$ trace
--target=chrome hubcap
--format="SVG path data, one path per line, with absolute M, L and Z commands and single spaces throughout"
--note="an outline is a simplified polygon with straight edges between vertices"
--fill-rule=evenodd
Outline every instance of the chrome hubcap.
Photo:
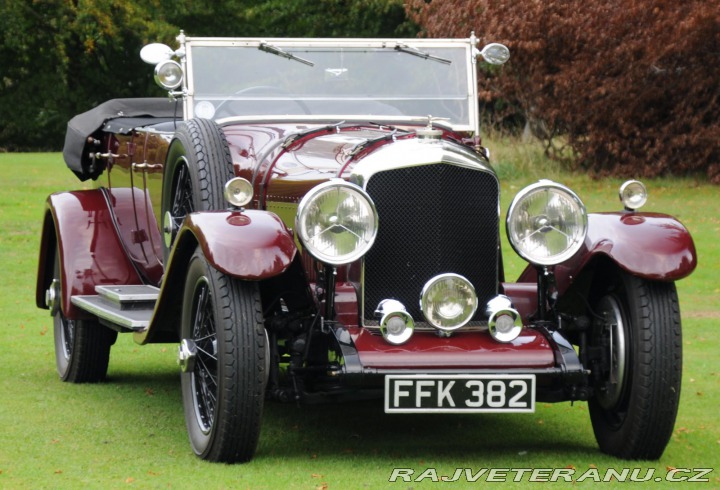
M 185 373 L 193 371 L 195 367 L 195 362 L 197 354 L 197 347 L 195 342 L 191 339 L 183 339 L 178 349 L 178 357 L 177 362 L 181 369 L 181 371 Z
M 60 281 L 54 278 L 50 286 L 46 291 L 45 300 L 46 305 L 50 311 L 51 316 L 57 315 L 60 309 Z
M 627 342 L 621 310 L 617 300 L 611 296 L 605 296 L 600 303 L 600 310 L 603 317 L 601 336 L 606 343 L 609 355 L 609 369 L 607 377 L 597 391 L 596 397 L 601 407 L 605 409 L 611 409 L 615 407 L 620 399 L 624 384 L 627 360 Z

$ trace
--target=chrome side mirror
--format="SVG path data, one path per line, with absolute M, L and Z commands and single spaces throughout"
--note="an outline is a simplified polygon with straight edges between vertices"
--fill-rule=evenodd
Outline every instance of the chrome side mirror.
M 494 65 L 501 65 L 507 62 L 510 57 L 509 49 L 505 45 L 498 43 L 489 43 L 478 54 L 487 62 Z
M 163 61 L 169 60 L 175 53 L 169 46 L 159 43 L 152 43 L 143 47 L 140 52 L 141 59 L 145 62 L 152 65 L 156 65 Z

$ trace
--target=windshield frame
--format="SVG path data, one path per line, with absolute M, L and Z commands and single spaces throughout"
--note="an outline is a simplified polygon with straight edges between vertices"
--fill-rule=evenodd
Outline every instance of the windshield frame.
M 479 123 L 478 119 L 477 70 L 475 61 L 477 54 L 477 38 L 473 37 L 466 39 L 380 39 L 330 38 L 324 39 L 310 38 L 199 38 L 179 36 L 181 60 L 185 74 L 183 81 L 183 104 L 184 116 L 186 120 L 197 116 L 194 109 L 196 85 L 192 70 L 201 63 L 194 57 L 201 51 L 194 48 L 212 47 L 245 48 L 264 51 L 263 55 L 268 57 L 281 56 L 284 63 L 302 65 L 306 60 L 290 55 L 289 51 L 307 48 L 311 50 L 356 49 L 387 50 L 391 52 L 401 52 L 409 58 L 421 59 L 423 63 L 442 65 L 446 61 L 433 56 L 422 59 L 427 50 L 440 49 L 462 50 L 462 54 L 454 58 L 465 63 L 464 72 L 455 81 L 468 91 L 464 101 L 456 97 L 457 103 L 462 105 L 463 115 L 462 120 L 445 122 L 439 114 L 386 115 L 374 113 L 370 116 L 373 122 L 392 124 L 411 124 L 428 123 L 428 117 L 438 118 L 437 122 L 456 131 L 473 132 L 477 134 Z M 215 119 L 220 125 L 232 122 L 275 121 L 349 121 L 368 120 L 368 114 L 356 113 L 324 113 L 318 114 L 285 115 L 262 114 L 217 116 Z M 418 51 L 413 54 L 407 50 Z

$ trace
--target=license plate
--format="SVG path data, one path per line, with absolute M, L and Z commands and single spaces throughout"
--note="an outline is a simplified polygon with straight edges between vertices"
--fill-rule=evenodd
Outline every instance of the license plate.
M 385 413 L 398 412 L 407 413 L 432 412 L 535 412 L 535 375 L 512 375 L 490 374 L 488 375 L 385 375 Z

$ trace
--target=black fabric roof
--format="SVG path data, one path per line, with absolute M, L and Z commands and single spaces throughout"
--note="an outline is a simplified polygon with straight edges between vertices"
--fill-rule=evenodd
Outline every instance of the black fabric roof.
M 65 141 L 63 149 L 63 157 L 68 167 L 83 181 L 95 176 L 90 169 L 91 161 L 89 157 L 90 150 L 86 147 L 89 138 L 95 136 L 98 140 L 100 135 L 95 134 L 101 131 L 108 121 L 119 118 L 133 118 L 132 122 L 137 128 L 168 120 L 176 117 L 176 104 L 165 98 L 134 98 L 132 99 L 114 99 L 107 101 L 88 111 L 75 116 L 68 122 Z M 127 127 L 126 132 L 131 131 L 133 127 Z

